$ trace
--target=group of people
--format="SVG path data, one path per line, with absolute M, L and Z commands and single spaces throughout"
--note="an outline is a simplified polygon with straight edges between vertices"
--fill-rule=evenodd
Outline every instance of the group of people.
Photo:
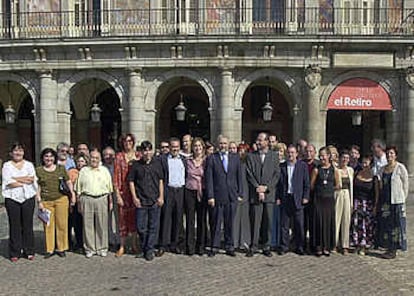
M 130 251 L 138 257 L 151 261 L 167 252 L 180 254 L 216 256 L 222 248 L 228 257 L 242 251 L 249 258 L 260 252 L 270 258 L 275 250 L 280 255 L 294 250 L 299 256 L 307 253 L 319 256 L 329 256 L 333 250 L 347 254 L 351 249 L 363 256 L 369 248 L 385 248 L 384 259 L 396 258 L 396 249 L 407 250 L 405 202 L 408 194 L 408 174 L 404 165 L 397 161 L 398 151 L 395 146 L 386 147 L 381 140 L 372 140 L 372 154 L 361 157 L 358 145 L 340 152 L 333 146 L 321 147 L 317 160 L 315 146 L 301 139 L 296 145 L 279 143 L 276 136 L 261 132 L 253 145 L 231 142 L 226 136 L 220 135 L 217 140 L 217 146 L 186 134 L 182 139 L 174 138 L 161 142 L 157 151 L 150 141 L 142 141 L 138 147 L 132 134 L 121 135 L 119 143 L 120 152 L 108 146 L 102 152 L 83 143 L 74 148 L 61 142 L 56 149 L 46 148 L 40 154 L 41 165 L 36 167 L 24 158 L 24 145 L 15 142 L 10 149 L 10 160 L 4 163 L 2 170 L 2 190 L 9 219 L 10 237 L 9 241 L 10 259 L 14 263 L 22 257 L 34 260 L 33 218 L 36 201 L 40 212 L 47 211 L 51 218 L 44 224 L 45 240 L 45 259 L 55 255 L 65 258 L 67 249 L 83 252 L 88 259 L 95 255 L 106 257 L 112 245 L 117 258 Z M 126 246 L 130 235 L 131 247 Z

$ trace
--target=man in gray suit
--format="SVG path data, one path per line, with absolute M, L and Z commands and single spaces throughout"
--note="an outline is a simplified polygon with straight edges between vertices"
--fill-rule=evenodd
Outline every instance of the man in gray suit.
M 275 200 L 276 187 L 280 176 L 280 171 L 278 153 L 269 149 L 269 142 L 268 135 L 262 132 L 257 137 L 256 142 L 258 150 L 252 153 L 247 156 L 247 178 L 249 185 L 249 197 L 251 205 L 250 210 L 252 237 L 252 243 L 250 249 L 245 256 L 252 257 L 255 251 L 257 251 L 259 243 L 259 237 L 262 236 L 261 241 L 263 245 L 263 254 L 268 257 L 272 256 L 270 249 L 273 211 Z

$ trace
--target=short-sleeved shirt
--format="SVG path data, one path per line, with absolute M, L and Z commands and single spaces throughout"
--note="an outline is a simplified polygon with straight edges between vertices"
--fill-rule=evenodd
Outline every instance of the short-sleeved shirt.
M 113 192 L 112 178 L 107 168 L 101 165 L 99 167 L 95 168 L 88 166 L 84 167 L 80 170 L 78 178 L 75 185 L 75 191 L 80 195 L 100 196 L 108 194 Z
M 164 179 L 163 169 L 159 160 L 153 158 L 149 163 L 145 163 L 144 160 L 134 161 L 131 169 L 129 173 L 127 178 L 129 182 L 134 182 L 137 196 L 143 206 L 152 206 L 156 202 L 159 197 L 160 193 L 159 188 L 159 182 Z
M 41 189 L 41 196 L 42 200 L 47 201 L 53 201 L 58 199 L 64 195 L 59 192 L 59 178 L 63 178 L 66 181 L 70 179 L 64 166 L 57 165 L 55 170 L 51 172 L 47 171 L 42 166 L 36 167 L 36 174 L 38 178 L 38 184 Z

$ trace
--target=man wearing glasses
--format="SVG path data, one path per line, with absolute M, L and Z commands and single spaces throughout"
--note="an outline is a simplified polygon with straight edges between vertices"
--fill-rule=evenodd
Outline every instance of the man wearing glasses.
M 67 171 L 72 168 L 75 168 L 76 166 L 74 161 L 70 156 L 68 152 L 69 152 L 69 144 L 62 142 L 58 144 L 56 149 L 58 156 L 58 164 L 64 166 Z
M 162 141 L 160 144 L 160 155 L 167 155 L 170 151 L 169 146 L 169 142 L 167 141 Z

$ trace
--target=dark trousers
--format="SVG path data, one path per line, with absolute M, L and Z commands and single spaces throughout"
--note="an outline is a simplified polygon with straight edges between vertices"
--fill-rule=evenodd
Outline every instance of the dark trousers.
M 260 238 L 263 245 L 263 249 L 266 250 L 270 249 L 271 241 L 272 224 L 274 207 L 274 203 L 255 203 L 250 205 L 250 213 L 252 237 L 252 243 L 251 247 L 252 251 L 256 251 L 259 246 L 259 240 Z
M 78 249 L 83 247 L 83 220 L 82 215 L 78 212 L 78 208 L 76 204 L 72 209 L 72 213 L 69 213 L 68 220 L 68 238 L 70 248 L 73 248 Z M 72 234 L 72 229 L 73 228 L 75 233 L 76 245 L 73 243 Z
M 236 209 L 237 205 L 235 202 L 231 202 L 219 205 L 217 204 L 214 206 L 212 216 L 212 249 L 219 249 L 221 241 L 221 225 L 223 221 L 224 227 L 224 237 L 225 249 L 230 251 L 234 250 L 233 231 L 233 226 L 235 214 Z
M 303 208 L 297 210 L 292 196 L 289 196 L 286 202 L 281 205 L 281 234 L 282 232 L 280 248 L 284 251 L 289 251 L 290 240 L 289 231 L 291 223 L 291 219 L 293 219 L 294 225 L 293 233 L 295 239 L 296 249 L 303 251 L 304 239 L 304 213 Z
M 167 187 L 167 196 L 165 206 L 163 221 L 161 242 L 160 247 L 165 248 L 169 246 L 171 249 L 175 249 L 177 247 L 181 247 L 182 242 L 180 239 L 180 232 L 182 231 L 183 223 L 183 214 L 184 192 L 184 187 L 177 188 Z
M 160 217 L 160 207 L 156 204 L 150 206 L 145 206 L 136 209 L 137 229 L 139 235 L 140 243 L 143 252 L 146 254 L 154 252 L 155 245 L 157 237 L 156 232 L 158 228 L 158 225 Z
M 314 250 L 313 241 L 313 205 L 310 200 L 310 202 L 304 206 L 304 248 L 306 248 L 306 237 L 307 231 L 309 234 L 309 249 L 313 251 Z
M 9 224 L 9 249 L 10 257 L 20 257 L 22 250 L 25 255 L 34 255 L 34 243 L 33 220 L 34 209 L 35 205 L 35 201 L 34 197 L 29 199 L 22 203 L 19 203 L 11 199 L 7 198 L 5 200 L 5 206 L 7 211 Z
M 198 252 L 204 252 L 206 246 L 209 245 L 209 240 L 212 236 L 208 230 L 208 229 L 212 230 L 212 223 L 213 217 L 212 219 L 213 209 L 208 206 L 207 200 L 202 198 L 201 201 L 196 201 L 197 227 L 197 231 L 196 248 Z M 211 225 L 208 226 L 208 222 Z
M 195 246 L 196 242 L 195 237 L 195 221 L 197 198 L 197 191 L 195 190 L 185 189 L 184 202 L 184 206 L 186 225 L 186 233 L 185 237 L 187 251 L 190 255 L 195 253 Z
M 276 204 L 274 204 L 273 214 L 272 227 L 272 235 L 271 246 L 276 248 L 279 247 L 280 243 L 281 231 L 280 212 L 280 206 Z

